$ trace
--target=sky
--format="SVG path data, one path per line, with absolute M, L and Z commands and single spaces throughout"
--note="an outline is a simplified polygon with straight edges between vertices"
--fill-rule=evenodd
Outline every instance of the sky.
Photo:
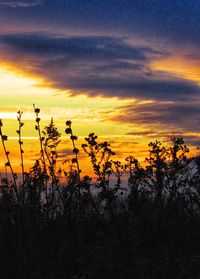
M 108 139 L 121 158 L 131 154 L 143 160 L 145 156 L 145 151 L 150 140 L 161 138 L 163 142 L 167 142 L 170 135 L 184 136 L 186 142 L 193 148 L 200 145 L 200 52 L 200 1 L 196 0 L 109 0 L 15 0 L 0 0 L 0 116 L 4 124 L 3 129 L 9 137 L 8 143 L 16 169 L 19 163 L 16 147 L 16 111 L 22 110 L 25 124 L 23 131 L 27 161 L 27 165 L 31 165 L 31 154 L 38 156 L 37 134 L 34 128 L 34 116 L 32 103 L 41 108 L 41 117 L 43 126 L 47 125 L 52 117 L 62 134 L 63 138 L 61 153 L 69 149 L 69 143 L 64 133 L 66 120 L 72 120 L 75 134 L 79 136 L 81 143 L 90 132 L 94 132 L 104 139 Z

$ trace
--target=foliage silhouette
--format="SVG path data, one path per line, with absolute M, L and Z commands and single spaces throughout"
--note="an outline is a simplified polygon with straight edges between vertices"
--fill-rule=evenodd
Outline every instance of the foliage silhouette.
M 71 141 L 73 155 L 70 159 L 69 170 L 59 163 L 59 145 L 62 139 L 52 118 L 48 126 L 41 130 L 40 109 L 34 106 L 35 120 L 35 128 L 38 133 L 40 148 L 40 155 L 27 173 L 25 169 L 22 129 L 23 125 L 21 110 L 17 115 L 18 127 L 17 131 L 21 166 L 21 180 L 14 172 L 10 158 L 10 154 L 6 147 L 7 136 L 3 134 L 3 122 L 0 120 L 0 136 L 6 160 L 5 166 L 10 170 L 11 180 L 3 173 L 0 178 L 0 278 L 121 278 L 198 278 L 200 271 L 199 263 L 200 257 L 200 244 L 199 239 L 200 225 L 200 157 L 188 157 L 189 150 L 182 138 L 172 137 L 169 146 L 165 146 L 159 141 L 149 143 L 149 154 L 143 167 L 134 156 L 130 155 L 122 162 L 112 159 L 115 155 L 107 141 L 101 142 L 95 134 L 90 133 L 79 151 L 76 143 L 78 139 L 74 134 L 71 121 L 66 121 L 66 133 Z M 81 162 L 78 157 L 81 152 L 90 158 L 95 178 L 81 173 Z

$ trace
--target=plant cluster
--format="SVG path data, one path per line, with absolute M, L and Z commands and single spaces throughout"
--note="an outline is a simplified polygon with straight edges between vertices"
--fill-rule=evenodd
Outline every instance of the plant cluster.
M 200 160 L 198 156 L 192 158 L 188 157 L 189 150 L 181 137 L 172 137 L 169 146 L 165 146 L 159 141 L 149 142 L 149 154 L 143 167 L 136 158 L 131 155 L 122 162 L 115 160 L 115 154 L 107 141 L 101 142 L 95 134 L 91 133 L 86 137 L 81 149 L 77 147 L 78 137 L 74 134 L 71 121 L 66 121 L 66 132 L 72 144 L 72 153 L 68 170 L 59 163 L 59 145 L 61 141 L 61 136 L 52 118 L 48 126 L 41 130 L 40 109 L 34 106 L 35 120 L 35 129 L 38 134 L 40 149 L 39 156 L 29 171 L 25 171 L 22 129 L 24 125 L 21 110 L 17 114 L 18 127 L 17 131 L 21 170 L 21 174 L 15 174 L 6 145 L 8 138 L 3 132 L 3 123 L 0 119 L 0 136 L 6 160 L 5 167 L 10 175 L 2 174 L 0 182 L 0 246 L 2 253 L 0 261 L 0 274 L 3 279 L 10 271 L 10 278 L 134 278 L 195 278 L 199 274 L 200 244 L 198 237 L 200 230 Z M 89 157 L 94 173 L 94 177 L 82 174 L 79 156 L 81 151 Z

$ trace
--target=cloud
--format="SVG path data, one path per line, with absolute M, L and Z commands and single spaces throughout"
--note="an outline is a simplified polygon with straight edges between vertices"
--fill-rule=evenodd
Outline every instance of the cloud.
M 41 0 L 30 0 L 26 1 L 28 0 L 16 1 L 11 1 L 7 0 L 9 1 L 0 1 L 0 5 L 6 6 L 10 8 L 21 8 L 34 7 L 42 4 L 44 2 Z
M 181 78 L 175 77 L 164 72 L 153 71 L 148 64 L 154 59 L 162 59 L 169 55 L 167 52 L 144 45 L 135 45 L 128 43 L 125 38 L 120 38 L 104 36 L 84 36 L 68 37 L 45 34 L 40 35 L 30 34 L 25 35 L 21 34 L 13 35 L 0 35 L 0 46 L 1 50 L 0 57 L 3 60 L 10 60 L 10 63 L 15 64 L 26 72 L 43 77 L 47 81 L 49 86 L 55 87 L 62 90 L 72 89 L 72 94 L 86 93 L 88 95 L 93 96 L 102 95 L 108 97 L 131 98 L 151 99 L 160 100 L 189 99 L 199 94 L 200 90 L 199 86 L 194 82 Z
M 180 134 L 186 132 L 196 132 L 198 127 L 200 126 L 200 121 L 199 117 L 200 113 L 200 107 L 199 105 L 200 101 L 197 100 L 196 102 L 191 102 L 187 103 L 183 102 L 154 102 L 141 105 L 135 104 L 119 108 L 118 116 L 113 117 L 112 120 L 127 123 L 134 125 L 138 125 L 142 127 L 147 129 L 147 131 L 141 132 L 141 135 L 151 135 L 155 133 L 159 135 L 166 134 L 170 134 L 174 132 Z M 129 135 L 134 135 L 138 133 L 133 132 Z
M 200 11 L 200 2 L 196 0 L 158 0 L 133 0 L 116 0 L 112 1 L 104 0 L 87 0 L 83 1 L 77 0 L 70 1 L 62 0 L 44 0 L 44 9 L 37 9 L 36 13 L 34 6 L 38 5 L 41 1 L 21 0 L 1 0 L 0 3 L 10 7 L 0 15 L 4 19 L 1 23 L 5 26 L 9 20 L 13 27 L 26 25 L 27 27 L 36 26 L 38 31 L 44 29 L 60 31 L 73 30 L 82 34 L 82 32 L 87 31 L 87 33 L 116 34 L 116 32 L 121 35 L 129 35 L 133 37 L 138 36 L 147 39 L 159 41 L 168 46 L 175 44 L 183 48 L 190 44 L 199 48 L 200 44 L 200 21 L 199 17 Z M 15 9 L 18 7 L 30 7 L 30 9 Z
M 0 35 L 0 59 L 5 60 L 10 60 L 10 63 L 22 68 L 25 72 L 43 77 L 46 81 L 48 86 L 52 86 L 61 90 L 66 90 L 70 89 L 74 95 L 84 93 L 90 96 L 95 96 L 102 95 L 106 97 L 112 97 L 136 99 L 144 101 L 144 102 L 137 101 L 128 106 L 115 109 L 115 117 L 111 114 L 105 116 L 111 120 L 143 127 L 153 132 L 146 134 L 146 136 L 152 136 L 152 133 L 162 136 L 163 129 L 165 135 L 170 134 L 174 131 L 181 133 L 188 131 L 195 131 L 200 124 L 199 116 L 200 114 L 199 98 L 200 88 L 198 84 L 190 80 L 173 76 L 166 72 L 152 70 L 149 65 L 155 59 L 162 59 L 170 55 L 170 54 L 158 48 L 142 45 L 128 43 L 126 39 L 107 36 L 79 36 L 73 37 L 50 34 L 43 34 L 39 35 L 31 34 L 19 34 L 15 35 Z
M 127 44 L 123 39 L 111 37 L 103 36 L 88 36 L 66 37 L 51 35 L 37 35 L 31 34 L 27 35 L 23 34 L 15 34 L 13 35 L 2 35 L 0 38 L 1 42 L 12 48 L 13 51 L 25 52 L 25 54 L 31 54 L 35 55 L 42 54 L 46 56 L 53 54 L 54 55 L 67 55 L 71 59 L 97 59 L 120 59 L 143 60 L 147 60 L 147 53 L 158 54 L 163 54 L 148 47 L 135 47 Z
M 196 135 L 194 136 L 190 136 L 184 135 L 183 138 L 186 143 L 192 146 L 198 146 L 199 148 L 200 144 L 200 137 Z
M 191 133 L 195 135 L 188 135 L 187 132 L 184 132 L 180 130 L 175 132 L 169 129 L 161 132 L 160 130 L 153 129 L 151 130 L 141 131 L 131 132 L 127 133 L 128 136 L 132 136 L 135 138 L 140 138 L 142 137 L 146 139 L 162 138 L 170 140 L 170 138 L 175 137 L 183 137 L 184 140 L 187 144 L 195 146 L 200 146 L 200 136 L 196 133 Z M 170 128 L 169 126 L 168 128 Z

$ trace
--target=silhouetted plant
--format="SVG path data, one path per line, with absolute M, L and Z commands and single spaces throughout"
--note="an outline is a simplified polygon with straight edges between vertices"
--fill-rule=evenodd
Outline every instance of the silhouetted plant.
M 149 158 L 146 158 L 146 161 L 148 164 L 146 168 L 146 177 L 145 179 L 150 191 L 154 190 L 154 189 L 151 188 L 155 188 L 155 193 L 156 194 L 155 199 L 159 202 L 161 201 L 163 193 L 163 191 L 165 188 L 165 178 L 167 166 L 167 160 L 168 152 L 166 148 L 162 146 L 161 142 L 156 140 L 155 142 L 150 142 L 149 145 L 150 149 L 149 150 Z
M 142 187 L 144 183 L 145 173 L 145 172 L 144 168 L 141 167 L 139 162 L 135 157 L 131 156 L 130 156 L 126 158 L 125 170 L 129 177 L 128 178 L 128 185 L 131 191 L 131 195 L 134 199 L 136 201 L 140 192 L 144 189 Z
M 44 136 L 43 146 L 44 148 L 44 152 L 46 156 L 46 164 L 48 169 L 46 170 L 47 172 L 48 177 L 51 177 L 51 204 L 53 209 L 55 205 L 54 200 L 55 190 L 59 191 L 59 195 L 60 194 L 59 183 L 59 181 L 56 174 L 57 170 L 56 171 L 57 156 L 58 158 L 57 147 L 61 140 L 60 141 L 61 134 L 60 134 L 55 126 L 52 118 L 49 125 L 44 128 L 44 132 L 43 130 L 42 133 Z M 49 169 L 49 173 L 48 175 L 48 171 Z
M 12 177 L 13 181 L 13 185 L 16 196 L 17 202 L 20 203 L 19 192 L 18 193 L 17 182 L 17 175 L 14 173 L 13 168 L 11 164 L 10 157 L 9 158 L 10 153 L 7 149 L 5 144 L 6 143 L 4 142 L 8 140 L 8 136 L 3 134 L 2 130 L 3 124 L 2 120 L 0 120 L 0 132 L 1 140 L 5 156 L 6 156 L 7 162 L 5 163 L 5 167 L 8 167 L 10 170 Z M 12 188 L 12 185 L 11 186 Z
M 168 178 L 169 182 L 167 186 L 168 189 L 170 194 L 170 200 L 174 200 L 173 201 L 177 200 L 179 194 L 179 188 L 181 187 L 180 182 L 181 182 L 180 178 L 186 176 L 187 174 L 187 159 L 186 155 L 189 151 L 188 147 L 185 145 L 183 139 L 181 138 L 172 137 L 171 140 L 171 145 L 169 148 L 169 159 L 168 174 Z
M 18 129 L 17 131 L 16 129 L 16 131 L 18 135 L 18 140 L 20 152 L 21 166 L 22 183 L 22 201 L 24 204 L 25 196 L 25 178 L 24 161 L 23 155 L 24 151 L 22 147 L 23 145 L 21 130 L 24 125 L 25 124 L 21 121 L 23 112 L 22 111 L 18 111 L 17 113 Z
M 38 133 L 40 145 L 40 161 L 42 162 L 44 177 L 43 182 L 46 193 L 46 202 L 48 205 L 48 178 L 46 162 L 45 155 L 44 146 L 43 146 L 45 138 L 46 137 L 42 136 L 42 130 L 41 132 L 40 122 L 41 120 L 39 116 L 40 110 L 40 108 L 36 108 L 34 103 L 33 106 L 36 118 L 35 121 L 36 121 L 35 128 L 35 129 Z
M 28 172 L 25 171 L 22 136 L 22 112 L 18 111 L 18 140 L 20 156 L 22 184 L 18 181 L 11 164 L 9 153 L 6 147 L 7 136 L 3 134 L 2 121 L 0 121 L 0 132 L 1 140 L 6 159 L 6 168 L 11 174 L 11 179 L 3 174 L 0 178 L 0 246 L 1 253 L 0 262 L 0 278 L 86 278 L 90 279 L 111 278 L 119 279 L 124 278 L 171 278 L 175 279 L 198 278 L 199 274 L 200 246 L 199 241 L 200 225 L 200 160 L 198 156 L 188 158 L 189 150 L 182 138 L 172 137 L 170 143 L 165 146 L 159 141 L 149 143 L 149 155 L 143 167 L 134 156 L 128 156 L 123 163 L 118 160 L 113 160 L 114 153 L 107 141 L 99 142 L 97 137 L 93 132 L 86 138 L 81 150 L 77 149 L 77 141 L 78 137 L 73 134 L 71 121 L 66 122 L 66 133 L 70 138 L 72 145 L 72 156 L 67 157 L 63 160 L 69 163 L 69 167 L 59 164 L 59 144 L 62 139 L 53 120 L 41 131 L 39 109 L 34 106 L 36 121 L 35 127 L 38 133 L 40 146 L 40 155 Z M 95 177 L 81 173 L 81 162 L 79 155 L 82 150 L 90 159 Z M 23 196 L 19 196 L 21 184 L 23 188 Z
M 67 120 L 69 121 L 66 121 L 66 125 L 67 127 L 65 131 L 65 133 L 70 135 L 70 138 L 73 146 L 73 150 L 72 150 L 75 156 L 75 158 L 72 158 L 72 164 L 76 164 L 77 168 L 78 180 L 78 185 L 80 182 L 80 175 L 81 171 L 80 169 L 78 156 L 79 150 L 76 146 L 75 142 L 78 138 L 78 137 L 74 135 L 72 130 L 71 123 L 72 125 L 71 121 Z
M 97 143 L 97 137 L 94 133 L 90 133 L 88 137 L 85 138 L 87 144 L 82 144 L 82 147 L 86 154 L 90 157 L 94 172 L 97 176 L 99 181 L 100 181 L 99 187 L 100 187 L 104 190 L 109 187 L 109 184 L 110 176 L 112 172 L 112 163 L 111 156 L 115 155 L 115 153 L 110 149 L 110 145 L 106 140 L 102 143 Z
M 72 152 L 75 156 L 71 159 L 70 166 L 70 171 L 68 172 L 64 171 L 65 174 L 67 179 L 67 186 L 64 191 L 65 195 L 65 210 L 66 212 L 66 207 L 68 207 L 67 211 L 69 211 L 69 207 L 71 207 L 70 211 L 70 215 L 72 213 L 71 209 L 73 209 L 75 216 L 81 216 L 82 214 L 81 201 L 81 171 L 80 167 L 78 153 L 79 155 L 79 150 L 76 146 L 76 142 L 79 138 L 73 133 L 72 126 L 72 122 L 69 120 L 66 121 L 66 126 L 65 133 L 70 136 L 70 138 L 72 145 Z
M 84 152 L 90 157 L 93 169 L 96 176 L 99 182 L 96 186 L 101 190 L 98 194 L 99 198 L 100 198 L 99 202 L 105 201 L 104 212 L 109 211 L 113 216 L 112 204 L 116 196 L 115 195 L 120 185 L 121 181 L 121 175 L 119 171 L 120 166 L 119 162 L 114 164 L 112 160 L 112 156 L 116 154 L 111 150 L 110 145 L 107 141 L 100 143 L 96 142 L 98 137 L 93 133 L 91 133 L 85 139 L 87 143 L 82 145 Z M 110 187 L 110 178 L 113 171 L 113 166 L 115 165 L 116 170 L 115 175 L 117 174 L 118 179 L 114 189 Z

